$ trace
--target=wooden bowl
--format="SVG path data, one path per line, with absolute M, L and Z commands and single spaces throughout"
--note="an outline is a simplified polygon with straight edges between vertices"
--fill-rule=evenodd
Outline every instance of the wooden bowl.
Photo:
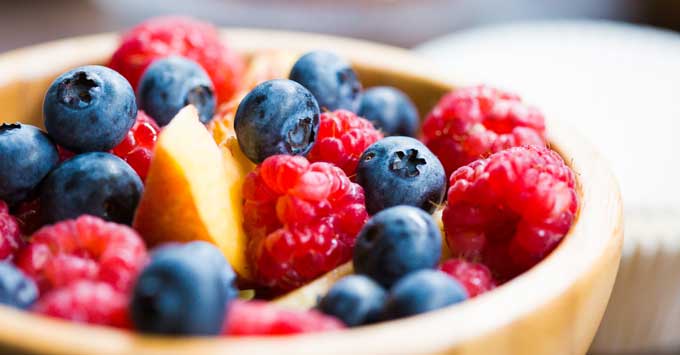
M 469 301 L 434 312 L 406 319 L 325 334 L 262 338 L 177 338 L 140 335 L 111 328 L 74 324 L 0 306 L 0 345 L 9 352 L 81 355 L 102 354 L 329 354 L 519 354 L 585 354 L 599 324 L 608 301 L 617 270 L 622 244 L 622 206 L 617 183 L 603 160 L 584 139 L 557 122 L 551 120 L 548 124 L 550 141 L 577 173 L 580 196 L 580 213 L 569 235 L 548 258 L 529 271 L 494 291 Z M 421 113 L 426 113 L 452 85 L 441 79 L 429 64 L 400 49 L 354 40 L 308 34 L 253 30 L 232 29 L 222 32 L 230 44 L 246 56 L 264 49 L 290 49 L 300 51 L 312 49 L 329 49 L 350 58 L 365 85 L 393 85 L 405 90 L 416 103 Z M 65 70 L 84 64 L 105 63 L 117 44 L 117 35 L 106 34 L 58 41 L 10 52 L 0 56 L 0 117 L 5 121 L 18 121 L 40 124 L 43 94 L 51 80 Z

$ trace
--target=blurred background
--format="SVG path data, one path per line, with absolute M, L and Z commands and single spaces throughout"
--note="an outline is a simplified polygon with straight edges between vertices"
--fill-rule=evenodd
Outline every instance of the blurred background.
M 618 20 L 679 29 L 680 25 L 680 2 L 673 0 L 440 0 L 196 0 L 189 1 L 171 0 L 43 0 L 21 1 L 1 0 L 0 5 L 0 51 L 58 38 L 80 34 L 124 29 L 149 16 L 171 13 L 191 14 L 224 26 L 248 26 L 311 31 L 337 34 L 374 40 L 406 47 L 410 47 L 434 37 L 456 30 L 487 24 L 520 20 L 584 18 Z

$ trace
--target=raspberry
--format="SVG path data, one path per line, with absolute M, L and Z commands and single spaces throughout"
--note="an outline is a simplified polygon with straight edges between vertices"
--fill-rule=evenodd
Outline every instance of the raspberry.
M 230 305 L 224 327 L 223 334 L 228 335 L 253 336 L 258 335 L 284 335 L 337 330 L 345 328 L 343 323 L 334 317 L 325 315 L 315 310 L 305 311 L 298 311 L 279 309 L 272 305 L 262 301 L 245 301 L 235 300 Z
M 478 86 L 456 90 L 444 96 L 428 115 L 423 124 L 423 141 L 439 158 L 444 166 L 448 177 L 457 168 L 492 153 L 515 146 L 528 145 L 545 145 L 545 130 L 544 117 L 537 109 L 522 102 L 518 96 L 496 89 L 484 86 Z
M 79 322 L 102 325 L 106 325 L 123 328 L 130 328 L 127 312 L 128 299 L 125 293 L 116 290 L 107 283 L 86 280 L 82 280 L 71 284 L 52 290 L 39 299 L 33 308 L 35 312 L 54 317 Z
M 341 168 L 349 177 L 355 174 L 359 159 L 364 150 L 384 136 L 374 128 L 373 124 L 369 121 L 356 115 L 349 111 L 340 109 L 332 112 L 324 112 L 320 117 L 320 124 L 316 142 L 308 156 L 311 162 L 323 161 L 331 163 Z
M 351 182 L 341 169 L 324 162 L 310 163 L 302 156 L 276 155 L 268 158 L 246 177 L 243 188 L 244 202 L 244 227 L 250 238 L 248 254 L 257 282 L 264 286 L 272 287 L 276 291 L 290 290 L 332 269 L 350 258 L 356 235 L 368 218 L 365 206 L 363 189 L 357 184 Z
M 14 256 L 17 250 L 21 248 L 24 243 L 21 237 L 19 224 L 16 218 L 10 214 L 8 205 L 4 201 L 0 200 L 0 260 L 5 260 Z
M 455 171 L 450 178 L 447 204 L 443 212 L 443 221 L 448 244 L 454 255 L 480 260 L 492 270 L 499 281 L 504 281 L 526 270 L 541 260 L 553 250 L 569 230 L 578 208 L 574 174 L 558 154 L 545 147 L 528 146 L 511 148 L 494 154 L 486 159 L 476 161 Z
M 480 263 L 467 261 L 463 259 L 451 259 L 442 263 L 439 267 L 440 270 L 446 273 L 455 279 L 463 285 L 467 291 L 470 298 L 480 295 L 495 288 L 496 284 L 489 269 L 484 265 Z
M 142 111 L 138 111 L 136 122 L 128 132 L 126 136 L 111 152 L 124 160 L 134 169 L 143 181 L 145 180 L 150 164 L 154 146 L 159 134 L 160 130 L 156 122 Z
M 66 220 L 50 226 L 43 227 L 32 236 L 30 244 L 22 250 L 17 259 L 17 265 L 38 284 L 41 293 L 84 279 L 100 281 L 110 284 L 114 289 L 125 292 L 129 290 L 138 273 L 147 260 L 147 253 L 143 240 L 134 230 L 126 226 L 108 222 L 92 216 L 82 216 L 74 220 Z
M 218 31 L 212 25 L 190 18 L 184 17 L 170 16 L 150 19 L 139 24 L 122 37 L 121 44 L 112 57 L 109 66 L 120 73 L 129 80 L 133 88 L 137 88 L 140 79 L 145 69 L 156 59 L 174 55 L 184 56 L 199 63 L 206 71 L 212 80 L 217 95 L 218 103 L 225 102 L 232 97 L 240 85 L 244 69 L 244 62 L 234 51 L 229 48 L 220 40 Z
M 30 235 L 43 225 L 39 214 L 40 206 L 40 201 L 39 197 L 35 197 L 35 198 L 24 201 L 15 208 L 14 214 L 18 222 L 21 233 L 26 236 Z

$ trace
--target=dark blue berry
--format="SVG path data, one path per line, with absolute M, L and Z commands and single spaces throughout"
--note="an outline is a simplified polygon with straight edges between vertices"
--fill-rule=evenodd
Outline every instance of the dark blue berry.
M 52 141 L 44 132 L 33 126 L 15 123 L 17 124 L 0 124 L 0 199 L 11 205 L 18 203 L 27 198 L 44 178 L 58 163 L 58 152 Z
M 137 91 L 139 106 L 161 126 L 165 126 L 172 120 L 179 110 L 188 105 L 192 105 L 196 107 L 199 113 L 200 122 L 207 123 L 212 119 L 215 111 L 216 101 L 212 82 L 203 68 L 192 60 L 176 56 L 172 56 L 167 58 L 156 60 L 146 69 L 140 80 Z
M 442 238 L 440 230 L 431 215 L 418 208 L 407 206 L 397 206 L 382 211 L 371 218 L 364 226 L 357 237 L 353 252 L 353 259 L 354 269 L 357 274 L 367 275 L 385 287 L 389 287 L 405 275 L 416 270 L 434 268 L 440 259 L 442 247 Z
M 431 213 L 441 204 L 445 195 L 446 187 L 446 176 L 443 166 L 436 156 L 424 145 L 419 141 L 410 137 L 395 136 L 385 138 L 368 147 L 362 155 L 358 164 L 356 181 L 364 188 L 368 213 L 372 215 L 386 208 L 399 205 L 408 205 L 418 207 Z
M 135 122 L 137 111 L 136 101 L 133 89 L 125 78 L 113 70 L 102 66 L 83 66 L 64 73 L 55 80 L 48 89 L 43 103 L 44 123 L 48 133 L 58 144 L 74 152 L 107 151 L 113 148 L 123 140 L 129 130 Z
M 378 321 L 383 309 L 385 303 L 386 293 L 382 287 L 369 278 L 361 275 L 352 275 L 346 277 L 335 283 L 326 296 L 321 299 L 319 304 L 319 308 L 322 312 L 336 317 L 341 320 L 348 326 L 355 326 L 372 323 Z
M 33 280 L 27 277 L 24 273 L 9 262 L 0 262 L 0 304 L 8 305 L 16 308 L 27 309 L 35 302 L 38 297 L 38 290 L 36 285 Z
M 452 278 L 441 271 L 429 270 L 422 270 L 409 274 L 397 282 L 390 291 L 385 308 L 384 319 L 394 319 L 401 318 L 423 313 L 461 302 L 467 299 L 468 295 L 462 285 Z
M 235 130 L 240 148 L 249 159 L 256 163 L 260 163 L 268 157 L 276 154 L 305 155 L 310 151 L 315 141 L 318 130 L 320 112 L 317 102 L 309 91 L 299 84 L 290 80 L 278 79 L 264 82 L 253 89 L 241 102 L 235 115 Z
M 228 304 L 234 294 L 232 277 L 227 287 L 225 277 L 229 273 L 225 271 L 226 262 L 217 257 L 218 250 L 212 245 L 205 243 L 198 244 L 192 243 L 186 245 L 174 244 L 161 247 L 152 253 L 151 260 L 141 273 L 136 283 L 130 305 L 130 314 L 136 329 L 143 332 L 161 334 L 206 335 L 215 335 L 221 332 Z
M 363 93 L 358 111 L 358 115 L 369 120 L 387 136 L 395 135 L 415 137 L 418 129 L 419 119 L 419 114 L 414 104 L 406 94 L 396 88 L 383 86 L 385 87 L 375 87 L 367 90 Z
M 299 83 L 308 89 L 315 97 L 320 107 L 331 112 L 338 109 L 344 109 L 355 112 L 358 108 L 361 91 L 361 85 L 355 72 L 348 61 L 332 53 L 323 51 L 312 51 L 299 58 L 292 68 L 289 78 Z
M 49 174 L 42 185 L 40 194 L 41 208 L 40 212 L 44 222 L 48 224 L 67 219 L 73 219 L 85 214 L 96 216 L 109 221 L 126 224 L 131 224 L 134 214 L 143 190 L 143 185 L 138 175 L 128 164 L 119 158 L 109 153 L 92 152 L 75 156 L 61 164 Z

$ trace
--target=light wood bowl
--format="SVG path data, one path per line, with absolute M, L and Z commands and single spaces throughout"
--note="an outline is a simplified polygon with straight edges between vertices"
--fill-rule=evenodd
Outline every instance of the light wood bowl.
M 577 173 L 580 195 L 580 214 L 568 236 L 548 258 L 529 271 L 490 293 L 460 304 L 416 317 L 326 334 L 270 338 L 178 338 L 146 336 L 104 327 L 80 325 L 34 315 L 0 306 L 0 345 L 9 353 L 20 352 L 75 355 L 108 354 L 335 354 L 518 354 L 585 354 L 599 324 L 608 301 L 617 270 L 622 244 L 622 206 L 617 183 L 605 163 L 588 142 L 558 122 L 548 121 L 550 141 Z M 393 85 L 405 90 L 416 103 L 422 114 L 427 112 L 452 85 L 441 78 L 431 65 L 400 49 L 354 40 L 308 34 L 236 29 L 222 32 L 231 45 L 246 56 L 263 49 L 289 49 L 299 51 L 314 49 L 330 49 L 351 59 L 365 85 Z M 58 41 L 10 52 L 0 56 L 0 119 L 10 122 L 17 121 L 40 124 L 43 94 L 51 80 L 63 71 L 84 64 L 105 63 L 117 44 L 117 35 L 106 34 Z

